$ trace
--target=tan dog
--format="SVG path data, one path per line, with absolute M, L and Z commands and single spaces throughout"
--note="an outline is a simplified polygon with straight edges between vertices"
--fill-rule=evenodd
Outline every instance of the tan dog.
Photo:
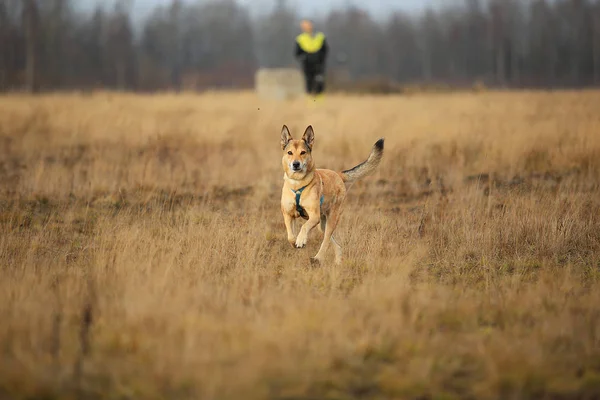
M 288 242 L 297 248 L 303 248 L 306 244 L 309 232 L 320 223 L 320 230 L 325 234 L 320 249 L 312 260 L 319 262 L 323 260 L 330 243 L 334 244 L 335 258 L 335 263 L 340 264 L 342 260 L 342 251 L 340 246 L 335 240 L 333 234 L 342 214 L 342 207 L 346 196 L 347 190 L 353 182 L 370 174 L 378 167 L 383 155 L 384 139 L 380 139 L 375 143 L 367 160 L 351 169 L 340 172 L 324 169 L 316 169 L 312 155 L 314 139 L 314 132 L 312 126 L 308 126 L 301 140 L 294 140 L 285 124 L 281 133 L 281 146 L 284 153 L 282 160 L 284 172 L 284 183 L 282 191 L 281 207 L 287 231 Z M 307 219 L 296 238 L 291 224 L 298 218 Z

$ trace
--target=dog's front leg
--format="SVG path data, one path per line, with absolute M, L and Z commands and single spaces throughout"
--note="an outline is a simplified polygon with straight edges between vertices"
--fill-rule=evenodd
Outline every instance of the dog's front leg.
M 320 223 L 320 209 L 312 210 L 306 210 L 309 218 L 303 225 L 300 230 L 299 234 L 294 245 L 298 248 L 302 248 L 306 245 L 309 232 Z
M 284 209 L 283 211 L 284 223 L 285 223 L 287 234 L 287 239 L 289 243 L 293 246 L 295 246 L 296 237 L 295 237 L 292 224 L 293 224 L 293 219 Z

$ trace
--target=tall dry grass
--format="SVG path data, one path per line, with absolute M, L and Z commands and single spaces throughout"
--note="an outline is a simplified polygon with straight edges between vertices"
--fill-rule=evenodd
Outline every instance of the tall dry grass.
M 251 94 L 229 94 L 137 96 L 111 93 L 0 98 L 0 397 L 15 399 L 111 398 L 226 399 L 525 399 L 530 398 L 591 399 L 600 395 L 600 92 L 450 94 L 403 97 L 331 97 L 321 107 L 309 108 L 304 102 L 274 103 L 258 100 Z M 352 187 L 338 236 L 344 248 L 345 263 L 311 268 L 308 258 L 317 251 L 320 235 L 313 231 L 307 249 L 295 250 L 288 245 L 279 206 L 282 177 L 278 132 L 285 122 L 297 137 L 308 123 L 316 128 L 315 158 L 319 167 L 343 169 L 363 161 L 377 137 L 386 137 L 386 152 L 379 172 Z

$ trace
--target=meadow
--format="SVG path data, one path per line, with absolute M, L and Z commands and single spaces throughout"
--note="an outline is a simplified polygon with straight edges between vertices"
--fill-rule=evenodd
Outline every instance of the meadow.
M 144 95 L 99 93 L 29 96 L 14 94 L 0 97 L 0 398 L 21 399 L 484 399 L 600 399 L 600 91 L 592 91 L 447 93 L 388 96 L 332 95 L 316 108 L 303 101 L 274 102 L 258 99 L 251 93 L 225 93 Z M 345 169 L 364 161 L 377 138 L 386 138 L 383 162 L 375 174 L 352 186 L 337 236 L 344 249 L 344 264 L 336 266 L 332 259 L 316 268 L 309 261 L 319 247 L 321 234 L 314 229 L 304 250 L 289 246 L 279 206 L 283 176 L 279 140 L 282 123 L 298 138 L 309 123 L 316 129 L 314 155 L 318 168 Z

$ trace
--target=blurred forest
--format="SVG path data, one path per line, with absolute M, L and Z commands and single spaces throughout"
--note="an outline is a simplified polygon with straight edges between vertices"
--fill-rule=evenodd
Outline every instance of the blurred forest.
M 142 19 L 132 15 L 131 1 L 123 0 L 87 13 L 73 6 L 76 0 L 0 0 L 0 91 L 22 90 L 35 91 L 102 88 L 139 91 L 251 87 L 257 67 L 294 67 L 293 46 L 300 16 L 283 0 L 276 1 L 273 8 L 256 17 L 234 0 L 205 0 L 185 3 L 175 0 L 166 6 L 156 8 L 149 16 Z M 327 70 L 350 81 L 378 78 L 398 83 L 440 83 L 452 85 L 471 85 L 478 81 L 488 86 L 517 87 L 580 87 L 600 84 L 600 0 L 464 0 L 441 8 L 428 10 L 419 14 L 390 13 L 385 19 L 377 19 L 357 7 L 350 6 L 334 10 L 316 20 L 317 28 L 327 34 L 331 49 Z

